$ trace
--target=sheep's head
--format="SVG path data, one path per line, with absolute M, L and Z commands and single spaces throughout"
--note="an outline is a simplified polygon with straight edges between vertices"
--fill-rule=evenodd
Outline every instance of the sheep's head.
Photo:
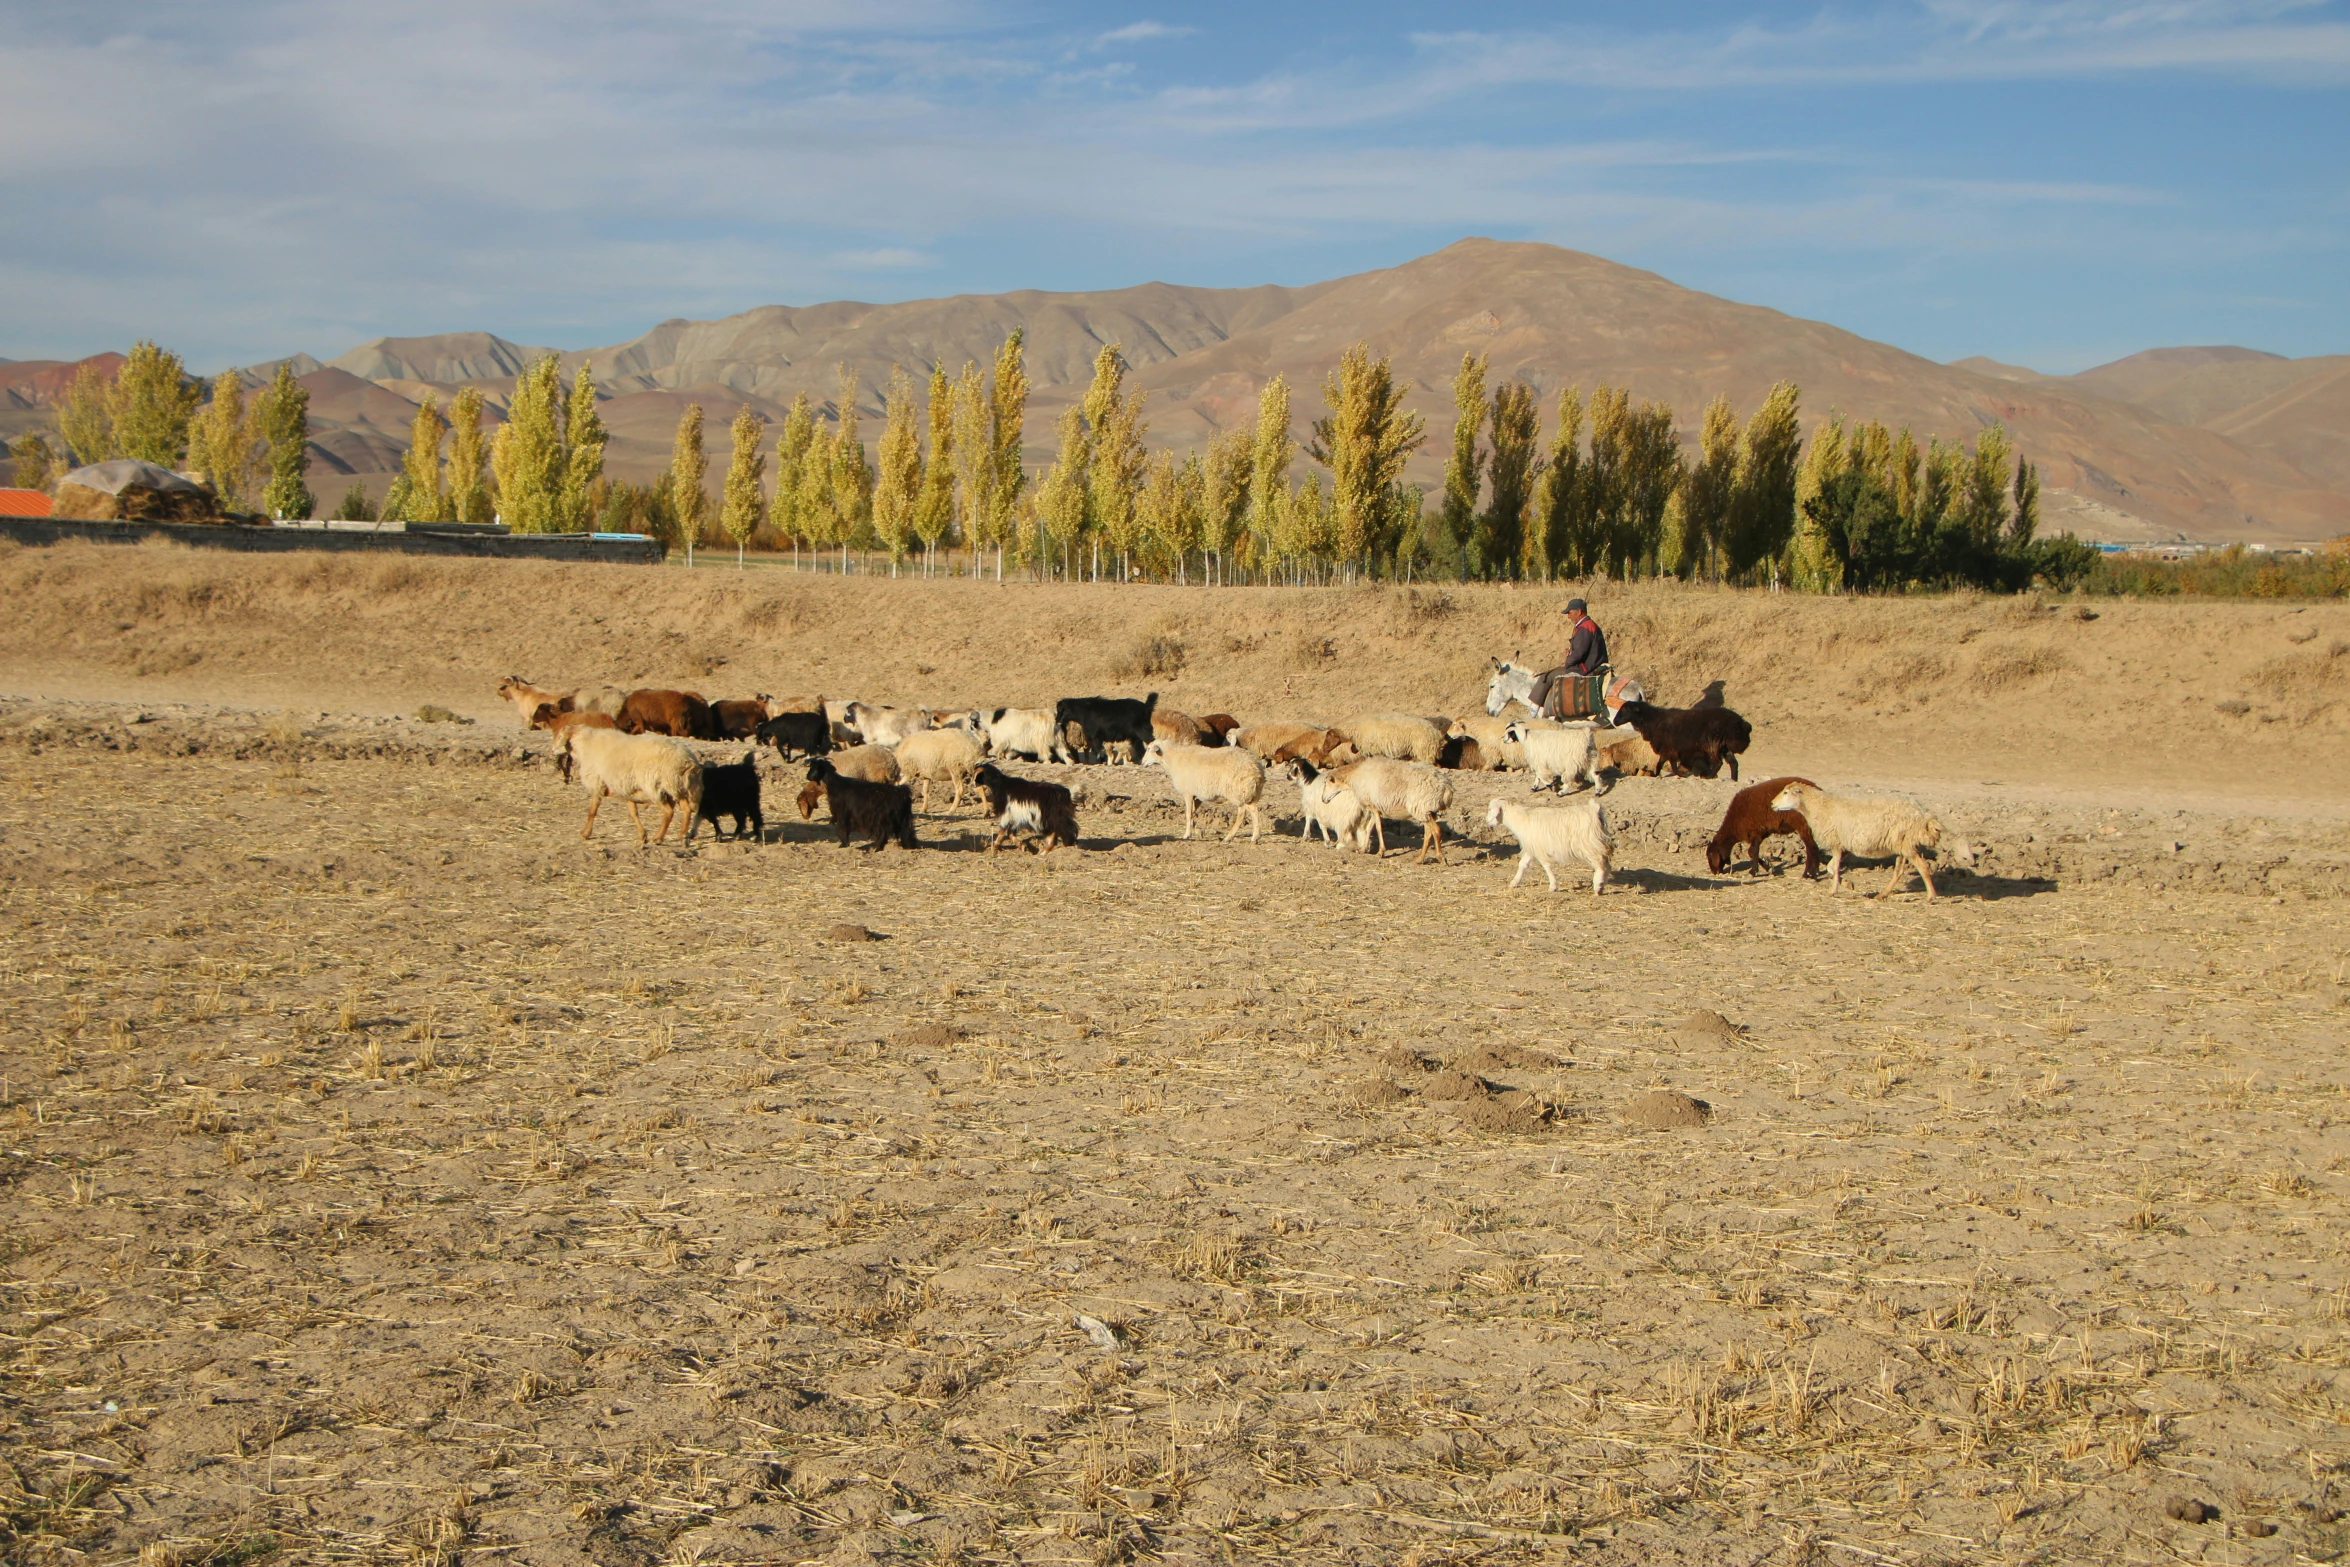
M 1139 759 L 1140 764 L 1146 766 L 1158 766 L 1165 764 L 1165 750 L 1162 743 L 1154 740 L 1145 746 Z
M 1487 827 L 1498 827 L 1503 822 L 1504 801 L 1498 796 L 1489 801 L 1486 816 Z
M 1800 785 L 1790 785 L 1780 791 L 1772 800 L 1772 809 L 1779 811 L 1793 811 L 1800 812 L 1803 808 L 1804 787 Z

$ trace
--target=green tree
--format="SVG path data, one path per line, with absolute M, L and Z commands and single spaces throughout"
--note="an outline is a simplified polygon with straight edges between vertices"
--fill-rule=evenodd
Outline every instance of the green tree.
M 2012 490 L 2013 508 L 2009 530 L 2010 540 L 2017 545 L 2028 546 L 2034 543 L 2038 530 L 2040 483 L 2037 467 L 2027 459 L 2018 456 Z
M 1517 578 L 1526 556 L 1525 519 L 1538 472 L 1538 416 L 1533 387 L 1523 382 L 1507 382 L 1495 391 L 1491 406 L 1490 502 L 1477 521 L 1474 557 L 1481 575 L 1491 578 Z
M 270 478 L 263 493 L 263 509 L 273 519 L 308 519 L 315 507 L 315 498 L 305 483 L 309 459 L 307 419 L 309 392 L 293 375 L 289 365 L 281 361 L 271 383 L 257 401 L 255 410 L 260 430 L 267 443 Z
M 1849 552 L 1834 534 L 1840 510 L 1865 497 L 1855 489 L 1816 506 L 1814 502 L 1849 471 L 1846 421 L 1841 414 L 1832 414 L 1815 429 L 1797 468 L 1794 490 L 1798 519 L 1793 535 L 1785 549 L 1790 583 L 1803 592 L 1834 592 L 1846 585 L 1841 562 Z
M 564 531 L 584 531 L 592 525 L 593 517 L 589 497 L 602 475 L 608 434 L 596 409 L 596 391 L 589 364 L 581 363 L 567 402 L 562 440 L 563 450 L 559 513 Z
M 497 430 L 492 449 L 500 515 L 506 525 L 518 534 L 562 531 L 567 522 L 564 493 L 568 467 L 561 423 L 559 364 L 551 354 L 530 365 L 518 376 L 506 423 Z
M 987 494 L 988 532 L 998 546 L 998 580 L 1002 573 L 1001 545 L 1010 536 L 1027 484 L 1022 452 L 1024 421 L 1030 386 L 1024 367 L 1024 330 L 1015 327 L 1000 347 L 995 363 L 990 399 L 990 441 L 992 476 Z
M 1447 462 L 1441 517 L 1451 547 L 1474 545 L 1483 461 L 1477 439 L 1490 411 L 1486 394 L 1487 361 L 1482 357 L 1465 351 L 1452 384 L 1455 414 L 1451 452 Z
M 86 360 L 77 365 L 75 375 L 60 406 L 59 429 L 74 466 L 82 466 L 123 456 L 115 431 L 112 409 L 112 379 L 92 361 Z
M 1296 447 L 1291 432 L 1290 392 L 1284 377 L 1277 374 L 1260 389 L 1257 419 L 1252 442 L 1247 510 L 1247 543 L 1257 560 L 1268 563 L 1279 557 L 1288 531 L 1287 514 L 1290 501 L 1289 471 Z
M 889 555 L 893 578 L 911 542 L 922 484 L 922 465 L 914 384 L 902 367 L 894 366 L 885 394 L 885 428 L 879 444 L 877 477 L 872 500 L 873 527 Z
M 1739 425 L 1728 398 L 1717 395 L 1703 412 L 1698 459 L 1689 470 L 1680 512 L 1683 545 L 1678 563 L 1681 574 L 1720 578 L 1724 545 L 1728 534 L 1737 482 Z
M 482 425 L 484 398 L 476 387 L 461 388 L 451 405 L 449 417 L 451 436 L 447 467 L 447 515 L 457 521 L 477 525 L 490 523 L 495 510 L 486 472 L 487 444 Z
M 200 472 L 212 486 L 224 509 L 242 510 L 259 466 L 260 433 L 257 408 L 248 408 L 241 375 L 233 369 L 214 379 L 211 398 L 190 422 L 188 442 L 189 469 Z
M 708 500 L 704 487 L 707 459 L 704 444 L 704 411 L 697 401 L 684 409 L 674 435 L 671 461 L 668 473 L 671 505 L 679 536 L 686 546 L 689 567 L 706 517 Z
M 45 437 L 37 432 L 27 432 L 10 445 L 13 487 L 48 492 L 62 474 L 62 468 L 57 455 Z
M 338 519 L 356 521 L 377 521 L 377 510 L 370 498 L 363 482 L 354 480 L 336 507 L 335 515 Z
M 1747 424 L 1741 438 L 1738 473 L 1724 553 L 1726 571 L 1733 579 L 1748 579 L 1783 554 L 1796 523 L 1796 472 L 1802 445 L 1798 388 L 1792 382 L 1777 382 Z
M 732 451 L 724 488 L 720 522 L 725 533 L 737 543 L 738 571 L 742 568 L 745 543 L 759 527 L 765 514 L 766 498 L 763 491 L 765 463 L 764 447 L 764 419 L 747 405 L 739 410 L 731 426 Z
M 1562 388 L 1550 452 L 1537 481 L 1532 532 L 1540 543 L 1540 568 L 1546 576 L 1555 570 L 1579 575 L 1587 571 L 1591 550 L 1586 462 L 1581 449 L 1585 407 L 1576 387 Z
M 1143 397 L 1126 395 L 1122 386 L 1128 367 L 1117 343 L 1108 343 L 1097 353 L 1093 380 L 1081 403 L 1087 431 L 1084 474 L 1087 493 L 1087 526 L 1097 546 L 1095 575 L 1098 579 L 1098 546 L 1105 542 L 1122 561 L 1129 558 L 1137 538 L 1136 502 L 1145 477 L 1147 456 L 1144 444 Z
M 975 554 L 998 543 L 994 530 L 995 520 L 990 502 L 995 478 L 994 455 L 991 442 L 990 407 L 986 384 L 975 361 L 967 361 L 951 386 L 947 451 L 953 486 L 953 505 L 966 541 Z
M 954 404 L 952 388 L 942 362 L 934 363 L 929 378 L 926 411 L 929 439 L 913 514 L 913 532 L 923 542 L 925 576 L 932 570 L 940 543 L 951 536 L 955 518 L 957 481 L 954 463 Z
M 188 443 L 189 425 L 202 394 L 200 384 L 188 377 L 180 357 L 144 339 L 136 343 L 114 378 L 107 398 L 114 440 L 124 456 L 170 468 L 181 463 Z

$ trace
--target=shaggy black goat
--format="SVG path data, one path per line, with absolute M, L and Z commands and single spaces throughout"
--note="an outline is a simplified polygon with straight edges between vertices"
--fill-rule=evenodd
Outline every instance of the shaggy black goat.
M 760 780 L 754 750 L 736 764 L 703 764 L 703 794 L 697 810 L 698 819 L 709 821 L 716 836 L 719 816 L 730 816 L 735 822 L 734 836 L 763 840 L 764 823 L 761 808 Z
M 840 774 L 830 761 L 820 756 L 808 762 L 807 779 L 823 786 L 829 813 L 839 832 L 842 845 L 846 846 L 854 835 L 881 847 L 893 840 L 910 849 L 920 846 L 915 834 L 912 791 L 904 785 L 872 783 Z
M 1155 740 L 1154 719 L 1158 694 L 1153 691 L 1146 700 L 1095 697 L 1065 698 L 1056 703 L 1054 719 L 1055 733 L 1066 735 L 1070 723 L 1081 727 L 1087 750 L 1099 749 L 1106 754 L 1109 746 L 1122 743 L 1131 745 L 1134 759 Z
M 823 712 L 784 712 L 759 723 L 754 730 L 756 742 L 773 746 L 786 758 L 795 750 L 809 756 L 826 755 L 833 749 L 830 726 Z
M 1623 703 L 1618 712 L 1618 723 L 1629 724 L 1656 753 L 1661 763 L 1675 772 L 1713 779 L 1726 760 L 1733 781 L 1739 777 L 1737 756 L 1749 746 L 1752 728 L 1744 718 L 1726 707 L 1668 709 L 1637 699 Z

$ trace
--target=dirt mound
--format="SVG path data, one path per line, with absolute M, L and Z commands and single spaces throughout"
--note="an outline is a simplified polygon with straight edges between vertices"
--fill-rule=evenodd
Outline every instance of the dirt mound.
M 1419 1074 L 1434 1070 L 1440 1064 L 1437 1059 L 1424 1052 L 1410 1047 L 1397 1045 L 1381 1052 L 1376 1059 L 1378 1064 L 1397 1072 Z
M 1548 1122 L 1547 1108 L 1531 1095 L 1510 1094 L 1473 1100 L 1458 1107 L 1454 1112 L 1461 1124 L 1476 1130 L 1503 1133 L 1528 1133 L 1542 1130 Z
M 1712 1113 L 1708 1103 L 1679 1092 L 1659 1089 L 1646 1092 L 1634 1097 L 1625 1107 L 1624 1118 L 1636 1126 L 1657 1130 L 1699 1127 L 1706 1124 Z
M 1400 1103 L 1409 1097 L 1408 1091 L 1388 1077 L 1374 1076 L 1351 1085 L 1341 1092 L 1340 1097 L 1343 1103 L 1359 1108 L 1374 1108 Z
M 1422 1097 L 1433 1102 L 1457 1101 L 1484 1098 L 1488 1092 L 1488 1085 L 1477 1076 L 1450 1069 L 1442 1069 L 1431 1073 L 1418 1087 Z
M 903 1031 L 892 1037 L 890 1043 L 901 1048 L 936 1050 L 950 1048 L 962 1037 L 959 1029 L 947 1024 L 934 1022 Z
M 824 940 L 835 943 L 849 944 L 879 941 L 887 938 L 862 925 L 850 923 L 836 923 L 825 928 L 821 935 Z
M 1523 1047 L 1486 1045 L 1453 1057 L 1449 1064 L 1457 1071 L 1483 1076 L 1498 1072 L 1526 1070 L 1555 1070 L 1563 1064 L 1557 1057 Z
M 1690 1013 L 1673 1031 L 1677 1037 L 1688 1043 L 1702 1045 L 1726 1042 L 1744 1042 L 1749 1031 L 1745 1026 L 1734 1023 L 1717 1011 L 1701 1008 Z

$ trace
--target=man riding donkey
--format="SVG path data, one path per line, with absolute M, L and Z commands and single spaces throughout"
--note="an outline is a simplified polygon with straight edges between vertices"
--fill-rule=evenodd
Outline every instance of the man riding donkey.
M 1587 716 L 1600 710 L 1599 686 L 1610 665 L 1604 633 L 1589 613 L 1584 598 L 1570 598 L 1562 613 L 1571 619 L 1571 638 L 1563 665 L 1537 675 L 1529 700 L 1536 712 L 1546 717 Z M 1577 681 L 1587 682 L 1578 689 L 1570 683 Z

